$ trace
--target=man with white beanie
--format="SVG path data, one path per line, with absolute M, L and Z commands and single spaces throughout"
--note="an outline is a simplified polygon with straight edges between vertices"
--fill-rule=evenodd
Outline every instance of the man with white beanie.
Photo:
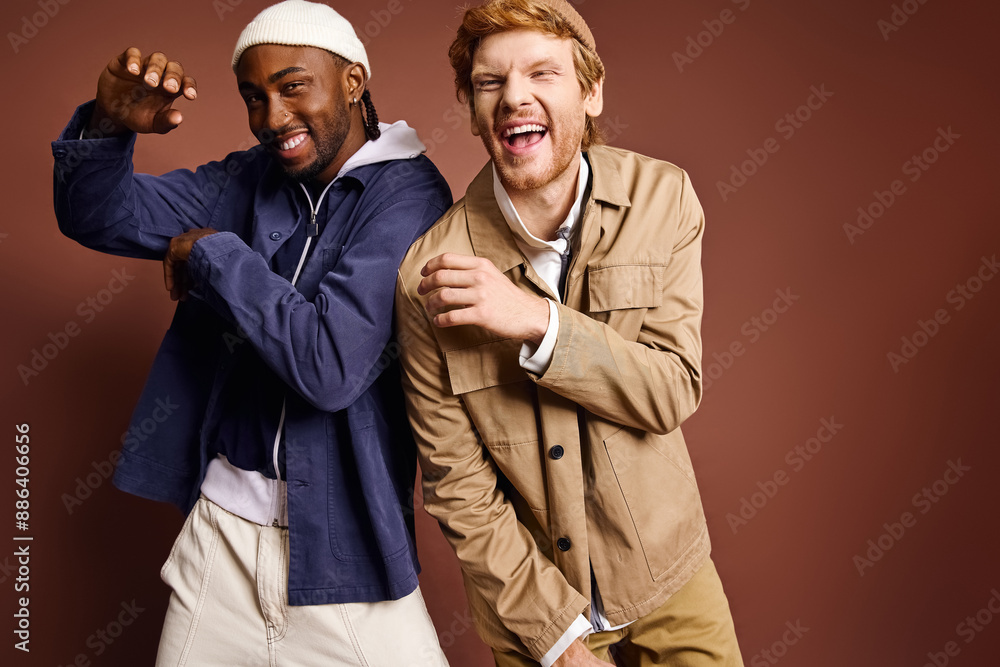
M 197 99 L 197 83 L 176 60 L 131 48 L 112 59 L 100 76 L 96 99 L 81 106 L 53 146 L 55 205 L 60 230 L 85 246 L 108 253 L 163 261 L 166 287 L 179 303 L 132 418 L 114 481 L 124 491 L 177 505 L 189 515 L 160 574 L 172 590 L 156 665 L 447 665 L 418 588 L 412 505 L 415 454 L 399 387 L 398 344 L 390 340 L 395 273 L 407 247 L 452 205 L 449 188 L 406 123 L 379 124 L 368 88 L 372 73 L 366 52 L 350 23 L 325 4 L 288 0 L 262 11 L 240 36 L 231 62 L 259 145 L 189 171 L 181 169 L 157 177 L 133 173 L 132 153 L 137 134 L 171 132 L 184 120 L 173 101 Z M 152 434 L 139 429 L 166 396 L 178 404 Z

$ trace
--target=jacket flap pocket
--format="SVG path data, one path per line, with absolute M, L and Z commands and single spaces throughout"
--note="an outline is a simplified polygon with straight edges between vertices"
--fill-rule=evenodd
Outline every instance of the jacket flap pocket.
M 343 251 L 343 246 L 339 246 L 339 245 L 323 249 L 323 263 L 324 271 L 329 272 L 334 270 Z
M 458 395 L 490 387 L 527 380 L 526 372 L 519 366 L 519 354 L 522 342 L 516 339 L 505 339 L 486 342 L 469 347 L 446 351 L 446 360 L 453 394 Z
M 633 308 L 653 308 L 660 305 L 665 269 L 665 265 L 644 265 L 621 265 L 588 269 L 589 313 Z

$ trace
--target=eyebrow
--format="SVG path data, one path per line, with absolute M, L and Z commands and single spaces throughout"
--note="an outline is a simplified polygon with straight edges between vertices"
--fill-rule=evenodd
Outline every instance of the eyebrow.
M 559 61 L 551 57 L 544 57 L 528 65 L 525 69 L 531 71 L 541 68 L 547 68 L 560 69 L 560 65 Z M 493 67 L 492 65 L 485 65 L 473 70 L 470 77 L 474 78 L 478 76 L 502 76 L 499 71 L 500 68 Z
M 269 83 L 274 83 L 290 73 L 300 72 L 304 72 L 307 70 L 301 67 L 295 66 L 291 66 L 293 67 L 288 67 L 272 74 L 268 78 Z
M 274 83 L 291 73 L 304 72 L 308 71 L 304 68 L 296 66 L 292 66 L 283 69 L 268 76 L 268 83 Z M 238 84 L 238 90 L 256 90 L 257 86 L 249 82 L 244 81 Z
M 527 70 L 533 70 L 544 67 L 554 68 L 559 69 L 560 63 L 556 59 L 549 57 L 545 57 L 534 62 L 528 66 Z
M 479 68 L 472 71 L 470 78 L 474 79 L 478 77 L 487 76 L 493 77 L 502 76 L 496 69 L 492 68 Z

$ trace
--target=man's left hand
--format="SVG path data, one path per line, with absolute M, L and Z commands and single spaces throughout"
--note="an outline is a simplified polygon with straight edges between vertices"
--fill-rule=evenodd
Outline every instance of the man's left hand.
M 427 301 L 426 308 L 438 328 L 473 324 L 504 338 L 518 338 L 539 345 L 548 327 L 549 307 L 545 299 L 526 293 L 518 288 L 487 259 L 451 253 L 445 253 L 430 260 L 420 272 L 424 277 L 418 287 L 418 294 L 424 295 L 434 292 Z
M 588 650 L 584 642 L 579 638 L 575 640 L 553 664 L 553 667 L 594 667 L 610 664 L 601 660 Z
M 194 244 L 198 240 L 206 236 L 217 233 L 213 228 L 199 228 L 190 230 L 172 239 L 167 252 L 163 260 L 165 288 L 170 292 L 171 299 L 175 301 L 186 300 L 188 293 L 193 287 L 193 282 L 187 270 L 186 264 Z

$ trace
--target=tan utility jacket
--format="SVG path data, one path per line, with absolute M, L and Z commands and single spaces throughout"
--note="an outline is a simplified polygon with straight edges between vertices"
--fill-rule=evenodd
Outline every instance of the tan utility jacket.
M 434 328 L 417 290 L 423 264 L 444 251 L 488 258 L 520 288 L 535 295 L 555 298 L 519 250 L 494 197 L 491 166 L 487 165 L 470 185 L 466 195 L 411 248 L 400 269 L 396 296 L 397 322 L 409 416 L 420 451 L 425 509 L 439 520 L 462 565 L 467 593 L 479 633 L 490 647 L 542 657 L 580 613 L 589 614 L 592 566 L 609 622 L 620 625 L 657 609 L 701 567 L 711 549 L 699 493 L 680 425 L 696 409 L 701 396 L 701 319 L 703 298 L 700 261 L 704 214 L 685 172 L 673 165 L 618 149 L 594 146 L 588 153 L 594 179 L 573 251 L 564 304 L 559 305 L 559 335 L 550 365 L 542 377 L 527 372 L 518 365 L 521 340 L 500 339 L 478 327 Z

